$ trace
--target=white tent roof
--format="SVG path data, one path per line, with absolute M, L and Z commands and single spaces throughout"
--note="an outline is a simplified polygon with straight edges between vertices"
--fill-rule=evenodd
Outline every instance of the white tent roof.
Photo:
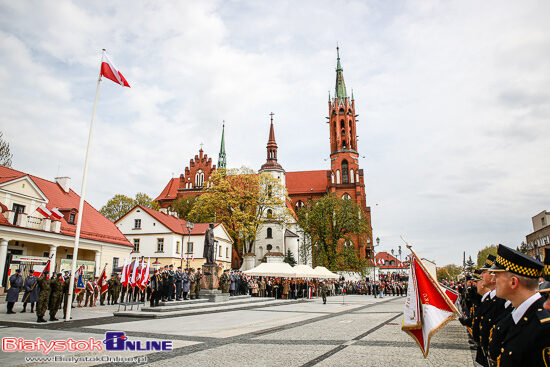
M 293 269 L 296 275 L 295 276 L 299 278 L 316 278 L 320 276 L 315 272 L 315 270 L 308 265 L 297 265 L 293 267 Z
M 282 262 L 280 263 L 262 263 L 256 267 L 252 269 L 243 272 L 244 274 L 254 276 L 265 276 L 288 277 L 295 277 L 295 272 L 293 268 L 287 263 Z
M 317 275 L 316 277 L 320 278 L 331 279 L 338 279 L 340 276 L 337 274 L 333 273 L 326 268 L 322 266 L 317 266 L 314 270 L 314 271 Z

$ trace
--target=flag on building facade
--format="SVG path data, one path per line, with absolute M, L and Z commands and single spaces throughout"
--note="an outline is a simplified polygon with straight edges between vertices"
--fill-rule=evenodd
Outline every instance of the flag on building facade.
M 51 211 L 51 217 L 57 220 L 61 220 L 59 219 L 63 218 L 63 214 L 57 209 L 59 208 L 53 208 Z
M 51 218 L 49 217 L 53 214 L 52 213 L 49 209 L 45 208 L 47 207 L 43 204 L 36 209 L 36 212 L 40 213 L 42 215 L 46 218 Z
M 119 84 L 124 87 L 130 87 L 130 86 L 122 74 L 110 59 L 104 49 L 103 53 L 101 69 L 101 75 Z
M 453 303 L 430 274 L 414 251 L 411 248 L 412 254 L 409 275 L 409 283 L 405 305 L 403 319 L 402 330 L 409 334 L 416 342 L 419 346 L 425 359 L 429 351 L 429 346 L 431 337 L 459 313 Z

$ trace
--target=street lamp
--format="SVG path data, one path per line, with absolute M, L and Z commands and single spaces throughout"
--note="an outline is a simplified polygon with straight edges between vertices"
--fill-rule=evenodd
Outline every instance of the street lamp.
M 194 223 L 188 221 L 186 224 L 186 226 L 188 230 L 188 235 L 189 239 L 188 240 L 186 253 L 187 255 L 187 270 L 189 267 L 189 252 L 190 234 L 191 232 L 194 227 Z M 183 251 L 182 252 L 183 254 Z
M 373 246 L 373 255 L 374 269 L 373 267 L 374 275 L 374 281 L 376 281 L 376 266 L 375 253 L 374 248 L 378 246 L 379 246 L 380 240 L 378 236 L 375 241 L 376 241 L 376 245 Z

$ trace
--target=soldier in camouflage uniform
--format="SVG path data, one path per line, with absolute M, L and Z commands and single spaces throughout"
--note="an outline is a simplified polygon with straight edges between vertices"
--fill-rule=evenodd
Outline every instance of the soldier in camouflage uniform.
M 115 294 L 114 303 L 117 304 L 119 299 L 122 288 L 122 285 L 121 280 L 119 275 L 117 273 L 115 280 Z
M 219 281 L 221 289 L 223 293 L 229 293 L 230 282 L 229 277 L 227 273 L 230 270 L 226 269 L 228 270 L 224 270 L 224 271 L 220 277 Z
M 193 299 L 195 294 L 196 288 L 196 280 L 193 267 L 192 269 L 191 267 L 189 275 L 190 287 L 190 291 L 189 296 L 190 294 L 190 299 Z
M 48 278 L 49 271 L 44 271 L 42 276 L 38 279 L 39 295 L 37 304 L 36 309 L 37 318 L 37 322 L 45 322 L 47 321 L 43 318 L 47 310 L 50 297 L 50 292 L 51 290 Z
M 60 308 L 63 296 L 63 286 L 64 284 L 62 276 L 61 278 L 61 273 L 57 273 L 55 277 L 50 280 L 50 287 L 51 289 L 49 303 L 50 321 L 56 321 L 58 320 L 55 316 L 59 308 Z
M 200 292 L 201 288 L 201 280 L 203 276 L 202 277 L 201 269 L 197 269 L 197 273 L 195 275 L 195 299 L 199 299 Z
M 107 294 L 108 294 L 107 298 L 107 302 L 110 306 L 110 304 L 114 304 L 115 296 L 115 274 L 113 273 L 112 272 L 111 277 L 107 282 L 108 288 Z

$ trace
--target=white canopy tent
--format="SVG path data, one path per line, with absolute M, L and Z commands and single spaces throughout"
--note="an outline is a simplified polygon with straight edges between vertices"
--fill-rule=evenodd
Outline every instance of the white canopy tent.
M 300 278 L 318 278 L 319 276 L 315 271 L 315 270 L 308 265 L 297 265 L 293 267 L 293 269 L 295 273 L 295 277 Z
M 280 262 L 274 262 L 270 263 L 262 263 L 256 267 L 252 269 L 243 272 L 244 274 L 254 276 L 261 276 L 284 277 L 296 277 L 295 272 L 293 268 L 288 263 Z
M 317 266 L 314 270 L 313 268 L 314 272 L 318 275 L 315 277 L 319 278 L 328 279 L 338 279 L 341 277 L 337 274 L 333 273 L 329 270 L 326 268 L 322 266 Z

